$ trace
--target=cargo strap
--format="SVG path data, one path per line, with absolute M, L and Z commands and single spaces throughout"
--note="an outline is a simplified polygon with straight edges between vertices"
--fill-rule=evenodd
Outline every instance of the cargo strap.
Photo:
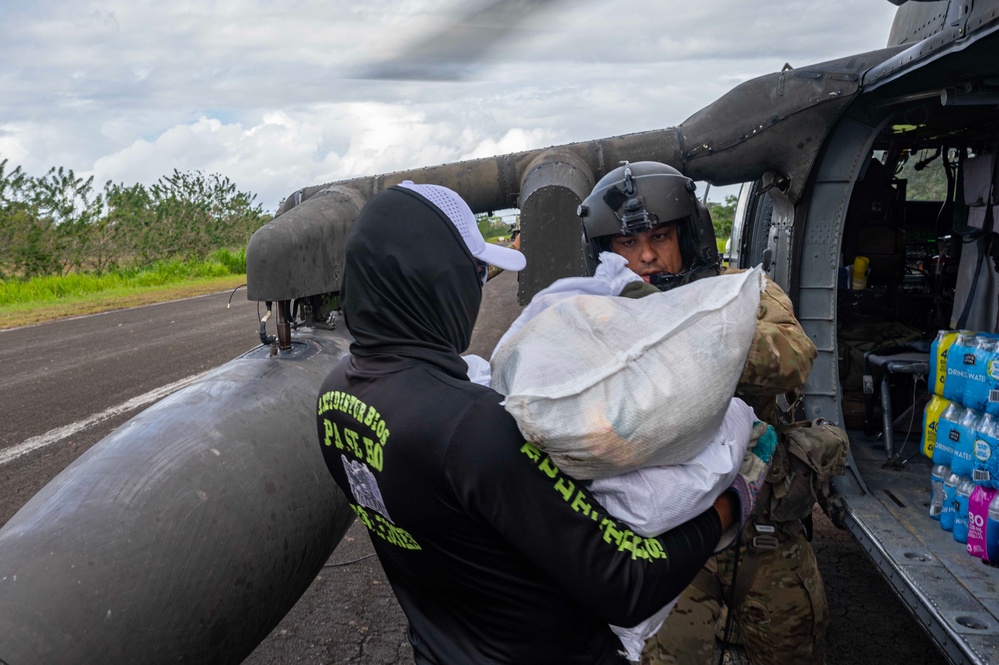
M 733 580 L 731 598 L 725 598 L 721 584 L 717 576 L 710 573 L 703 567 L 696 575 L 692 583 L 697 589 L 713 598 L 719 605 L 728 604 L 730 615 L 745 600 L 757 576 L 765 552 L 776 549 L 779 545 L 775 526 L 759 524 L 755 526 L 757 533 L 747 545 L 746 551 L 742 553 L 737 571 L 737 579 Z
M 700 591 L 708 595 L 720 605 L 723 604 L 723 597 L 721 584 L 716 575 L 709 573 L 706 569 L 702 567 L 695 576 L 691 584 L 693 586 Z
M 774 526 L 757 524 L 755 528 L 757 532 L 747 545 L 747 550 L 743 557 L 738 570 L 737 578 L 733 580 L 730 612 L 742 605 L 754 583 L 766 552 L 778 549 L 779 543 Z

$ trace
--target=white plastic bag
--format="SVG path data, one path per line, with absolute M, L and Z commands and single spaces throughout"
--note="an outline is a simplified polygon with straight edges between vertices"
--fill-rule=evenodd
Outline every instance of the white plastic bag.
M 627 267 L 627 259 L 613 252 L 600 252 L 599 261 L 594 276 L 561 278 L 536 294 L 496 344 L 491 358 L 495 357 L 497 351 L 529 321 L 546 309 L 573 296 L 582 295 L 595 295 L 618 296 L 629 283 L 642 281 L 641 277 Z
M 644 537 L 658 536 L 697 516 L 712 506 L 714 502 L 733 482 L 743 461 L 756 419 L 753 409 L 738 397 L 728 401 L 720 428 L 709 433 L 709 444 L 689 461 L 679 465 L 642 467 L 623 474 L 594 479 L 589 485 L 590 490 L 604 508 L 613 516 L 627 523 L 635 533 Z
M 569 296 L 557 283 L 550 288 L 563 299 L 513 326 L 497 347 L 492 358 L 492 387 L 506 396 L 504 407 L 514 416 L 525 438 L 547 452 L 562 471 L 582 480 L 623 473 L 644 466 L 681 464 L 701 451 L 718 428 L 743 369 L 755 328 L 761 285 L 759 268 L 741 273 L 701 279 L 683 287 L 637 299 L 591 295 Z

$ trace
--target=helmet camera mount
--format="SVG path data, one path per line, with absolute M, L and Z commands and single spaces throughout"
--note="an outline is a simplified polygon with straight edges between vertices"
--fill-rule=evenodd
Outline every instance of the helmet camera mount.
M 629 163 L 624 162 L 624 178 L 621 184 L 613 186 L 607 189 L 603 196 L 603 200 L 609 207 L 620 224 L 620 233 L 626 235 L 633 235 L 643 231 L 650 230 L 659 224 L 658 217 L 646 209 L 643 198 L 637 195 L 634 179 Z

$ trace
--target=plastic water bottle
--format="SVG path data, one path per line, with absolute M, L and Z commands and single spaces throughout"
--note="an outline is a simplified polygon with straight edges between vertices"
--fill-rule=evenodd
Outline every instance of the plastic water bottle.
M 939 520 L 942 509 L 944 497 L 944 480 L 950 473 L 949 468 L 943 465 L 935 465 L 932 469 L 930 478 L 931 484 L 931 497 L 929 509 L 929 514 L 931 518 Z
M 938 425 L 936 439 L 932 457 L 934 464 L 940 464 L 948 467 L 952 465 L 955 444 L 960 440 L 959 423 L 965 415 L 967 410 L 957 402 L 951 402 L 941 415 Z
M 940 330 L 931 345 L 930 356 L 930 373 L 928 379 L 930 392 L 938 396 L 943 396 L 943 390 L 946 374 L 946 359 L 947 351 L 956 336 L 956 331 Z
M 944 481 L 944 497 L 940 519 L 940 527 L 949 532 L 953 530 L 957 497 L 956 498 L 957 489 L 963 479 L 955 473 L 951 472 Z
M 961 332 L 956 336 L 955 340 L 947 352 L 946 369 L 946 379 L 944 385 L 943 396 L 952 401 L 963 402 L 967 375 L 966 366 L 974 364 L 974 355 L 972 346 L 974 342 L 975 334 L 966 332 Z
M 985 407 L 985 411 L 992 415 L 999 416 L 999 342 L 997 342 L 986 363 L 986 381 L 989 389 L 988 396 Z
M 999 494 L 992 499 L 989 506 L 985 531 L 986 553 L 985 560 L 994 565 L 999 563 Z
M 969 478 L 963 478 L 957 489 L 953 531 L 954 540 L 963 543 L 967 543 L 969 527 L 969 503 L 970 497 L 975 488 L 974 482 Z
M 996 340 L 985 335 L 977 335 L 971 347 L 971 353 L 965 356 L 971 358 L 973 362 L 964 366 L 967 374 L 964 392 L 963 405 L 981 412 L 985 411 L 986 405 L 989 400 L 990 386 L 987 373 L 987 365 L 996 348 Z
M 949 350 L 959 334 L 972 332 L 965 330 L 940 330 L 931 346 L 930 363 L 929 389 L 933 394 L 943 397 L 947 371 L 947 359 Z
M 957 426 L 951 431 L 959 433 L 957 439 L 954 443 L 951 466 L 951 470 L 963 478 L 971 478 L 974 467 L 973 459 L 975 446 L 976 434 L 979 431 L 984 414 L 968 407 Z
M 990 414 L 986 413 L 983 417 L 976 432 L 973 454 L 972 480 L 977 484 L 999 489 L 999 418 L 994 417 Z
M 922 452 L 928 458 L 932 459 L 938 432 L 940 418 L 945 410 L 952 403 L 944 398 L 937 395 L 933 395 L 924 410 L 923 421 L 923 429 Z
M 996 490 L 980 486 L 976 486 L 969 499 L 967 550 L 969 554 L 978 558 L 986 558 L 987 554 L 986 530 L 988 523 L 990 505 L 995 497 L 999 495 Z

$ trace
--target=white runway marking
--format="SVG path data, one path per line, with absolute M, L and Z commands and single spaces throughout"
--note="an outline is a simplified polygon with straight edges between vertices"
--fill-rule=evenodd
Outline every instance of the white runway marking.
M 8 463 L 32 452 L 58 442 L 105 420 L 149 404 L 189 385 L 204 376 L 208 372 L 204 372 L 180 380 L 153 390 L 77 422 L 51 430 L 46 433 L 29 439 L 17 445 L 0 452 L 0 465 Z

